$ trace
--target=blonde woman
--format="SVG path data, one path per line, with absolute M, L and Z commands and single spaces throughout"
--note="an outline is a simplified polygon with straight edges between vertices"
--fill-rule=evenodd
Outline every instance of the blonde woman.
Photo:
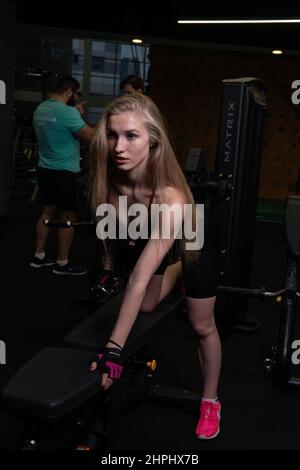
M 166 124 L 158 108 L 150 98 L 140 94 L 131 94 L 118 98 L 108 105 L 98 127 L 93 143 L 93 153 L 91 165 L 91 199 L 93 208 L 98 215 L 104 216 L 103 204 L 108 204 L 112 214 L 116 215 L 116 227 L 111 226 L 111 234 L 116 234 L 123 240 L 115 240 L 113 236 L 105 240 L 105 254 L 102 267 L 108 271 L 113 269 L 113 259 L 118 243 L 125 244 L 128 250 L 132 249 L 132 269 L 126 286 L 123 300 L 116 323 L 104 350 L 90 366 L 92 372 L 98 367 L 102 373 L 102 387 L 108 388 L 114 380 L 120 377 L 122 370 L 122 350 L 132 327 L 140 311 L 151 312 L 162 299 L 172 288 L 181 267 L 179 263 L 168 267 L 168 257 L 173 244 L 186 220 L 186 207 L 193 207 L 192 216 L 195 221 L 195 206 L 192 195 L 178 163 L 168 135 Z M 200 361 L 204 384 L 200 410 L 200 417 L 196 427 L 196 437 L 200 439 L 212 439 L 219 433 L 220 412 L 221 408 L 217 392 L 221 362 L 221 345 L 214 319 L 214 310 L 216 290 L 216 252 L 211 234 L 206 223 L 204 247 L 199 251 L 187 251 L 187 240 L 181 240 L 183 278 L 185 287 L 188 316 L 198 339 Z M 134 226 L 144 229 L 144 238 L 129 237 L 124 240 L 124 231 L 137 207 L 145 209 L 138 211 L 144 214 Z M 160 217 L 153 217 L 152 208 L 163 206 L 169 208 L 176 208 L 176 212 L 167 211 Z M 167 223 L 169 230 L 168 236 L 163 236 L 162 224 Z M 121 227 L 122 237 L 117 229 Z

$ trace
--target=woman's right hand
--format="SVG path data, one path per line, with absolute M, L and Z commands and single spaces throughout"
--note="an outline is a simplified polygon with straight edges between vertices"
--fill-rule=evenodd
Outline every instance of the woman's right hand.
M 101 386 L 106 390 L 111 386 L 114 380 L 120 379 L 123 369 L 122 351 L 118 348 L 113 348 L 105 347 L 102 353 L 99 354 L 90 362 L 89 369 L 92 373 L 97 369 L 101 372 L 102 376 L 101 382 Z

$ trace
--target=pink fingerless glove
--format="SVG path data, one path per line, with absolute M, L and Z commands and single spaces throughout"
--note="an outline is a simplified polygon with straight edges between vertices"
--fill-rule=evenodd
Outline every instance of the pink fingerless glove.
M 103 353 L 98 354 L 96 359 L 93 361 L 97 363 L 98 370 L 102 373 L 107 373 L 109 377 L 114 380 L 120 378 L 123 370 L 122 350 L 115 348 L 105 348 Z

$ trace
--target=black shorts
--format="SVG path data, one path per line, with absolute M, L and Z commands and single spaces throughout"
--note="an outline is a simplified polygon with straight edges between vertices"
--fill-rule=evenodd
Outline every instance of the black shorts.
M 37 170 L 37 181 L 40 192 L 42 196 L 43 202 L 46 205 L 56 205 L 58 209 L 66 211 L 72 211 L 77 212 L 78 208 L 78 186 L 77 182 L 79 174 L 66 170 L 55 170 L 38 167 Z
M 192 298 L 207 298 L 216 296 L 218 276 L 218 264 L 217 235 L 216 226 L 212 218 L 211 214 L 207 213 L 204 220 L 204 246 L 200 251 L 198 259 L 192 260 L 188 260 L 183 254 L 182 261 L 183 277 L 186 295 Z
M 183 257 L 182 264 L 184 284 L 186 295 L 192 298 L 208 298 L 216 295 L 218 274 L 218 256 L 216 247 L 211 244 L 207 246 L 204 246 L 200 252 L 198 261 L 194 261 L 188 260 Z

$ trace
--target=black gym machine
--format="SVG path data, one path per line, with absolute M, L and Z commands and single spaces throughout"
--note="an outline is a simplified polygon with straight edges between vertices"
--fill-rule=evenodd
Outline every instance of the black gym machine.
M 264 361 L 264 367 L 267 374 L 273 378 L 274 383 L 277 387 L 296 386 L 300 386 L 300 379 L 295 370 L 295 364 L 292 363 L 293 343 L 295 339 L 296 315 L 297 309 L 299 305 L 298 300 L 299 294 L 299 273 L 300 251 L 300 196 L 290 196 L 286 202 L 285 213 L 285 235 L 287 247 L 287 258 L 285 274 L 284 287 L 279 291 L 274 293 L 281 304 L 281 309 L 277 345 L 272 346 L 270 354 Z
M 170 318 L 183 309 L 185 299 L 177 292 L 173 292 L 157 306 L 152 315 L 140 313 L 124 347 L 124 356 L 127 364 L 123 379 L 114 384 L 109 393 L 101 392 L 99 373 L 89 373 L 87 365 L 91 357 L 103 347 L 113 327 L 123 295 L 122 290 L 97 309 L 65 337 L 63 348 L 47 348 L 38 353 L 15 374 L 2 392 L 1 406 L 4 412 L 24 418 L 26 425 L 21 447 L 27 449 L 43 448 L 49 435 L 49 429 L 55 429 L 58 422 L 87 423 L 83 428 L 87 446 L 109 449 L 116 432 L 121 410 L 141 397 L 187 408 L 199 407 L 200 395 L 187 391 L 169 390 L 151 386 L 151 377 L 155 368 L 155 361 L 151 358 L 141 359 L 141 352 L 149 340 L 169 322 Z M 266 103 L 266 89 L 258 79 L 247 79 L 223 80 L 223 99 L 215 175 L 205 173 L 201 156 L 189 155 L 185 169 L 186 175 L 197 202 L 203 202 L 208 193 L 212 194 L 210 209 L 218 223 L 218 244 L 220 256 L 220 265 L 217 310 L 217 321 L 220 332 L 226 334 L 233 328 L 243 332 L 256 331 L 260 325 L 246 318 L 247 298 L 251 296 L 262 298 L 280 294 L 268 292 L 264 289 L 249 289 L 258 187 L 258 180 L 263 130 L 263 120 Z M 289 382 L 288 376 L 297 286 L 299 251 L 299 240 L 292 236 L 289 243 L 292 258 L 288 268 L 287 283 L 283 290 L 282 315 L 277 361 L 277 382 L 283 384 Z M 135 375 L 143 377 L 142 386 L 136 387 Z M 287 217 L 294 219 L 294 213 L 287 211 Z M 88 415 L 87 409 L 94 410 Z
M 262 83 L 254 79 L 225 80 L 217 155 L 214 175 L 203 171 L 204 166 L 200 159 L 198 164 L 188 165 L 195 170 L 191 178 L 192 186 L 196 201 L 204 202 L 208 194 L 213 194 L 212 209 L 217 225 L 220 263 L 218 293 L 216 309 L 217 322 L 220 332 L 226 334 L 232 330 L 244 332 L 256 332 L 260 326 L 259 322 L 248 318 L 246 314 L 249 297 L 255 297 L 261 300 L 265 298 L 275 298 L 281 302 L 281 311 L 277 345 L 272 347 L 270 357 L 265 358 L 264 367 L 267 375 L 271 376 L 276 387 L 300 386 L 300 378 L 292 375 L 292 357 L 295 328 L 299 282 L 300 240 L 300 196 L 291 196 L 286 200 L 285 215 L 285 230 L 288 256 L 283 289 L 273 292 L 267 291 L 265 286 L 255 289 L 249 289 L 252 260 L 259 180 L 260 162 L 263 138 L 264 115 L 266 104 L 266 90 Z

